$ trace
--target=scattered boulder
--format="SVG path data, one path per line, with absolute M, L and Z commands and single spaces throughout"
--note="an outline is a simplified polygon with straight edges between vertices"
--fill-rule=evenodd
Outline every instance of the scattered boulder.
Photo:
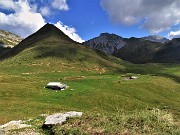
M 59 113 L 51 115 L 46 117 L 44 125 L 50 125 L 61 124 L 66 121 L 67 118 L 70 117 L 81 117 L 82 116 L 82 112 L 76 112 L 72 111 L 72 112 L 63 113 Z
M 130 79 L 139 79 L 139 77 L 135 76 L 130 76 Z
M 31 127 L 31 125 L 24 124 L 22 120 L 17 120 L 19 121 L 11 121 L 5 124 L 0 126 L 0 128 L 1 132 L 5 131 L 4 132 L 15 129 L 19 129 L 24 128 Z
M 33 127 L 32 125 L 23 124 L 26 122 L 30 121 L 31 119 L 27 121 L 17 120 L 19 121 L 11 121 L 3 125 L 0 125 L 0 135 L 12 134 L 14 135 L 18 134 L 16 135 L 25 135 L 23 134 L 30 135 L 41 135 L 41 134 L 36 132 Z M 63 113 L 59 113 L 47 116 L 44 123 L 42 127 L 42 129 L 48 131 L 48 133 L 52 133 L 53 135 L 52 127 L 57 124 L 61 124 L 67 120 L 67 118 L 72 117 L 70 118 L 76 117 L 80 117 L 82 116 L 82 112 L 79 112 L 71 111 L 69 112 Z M 27 128 L 19 131 L 13 131 L 16 129 L 20 129 L 23 128 Z M 42 114 L 39 116 L 45 117 L 46 115 L 47 114 Z

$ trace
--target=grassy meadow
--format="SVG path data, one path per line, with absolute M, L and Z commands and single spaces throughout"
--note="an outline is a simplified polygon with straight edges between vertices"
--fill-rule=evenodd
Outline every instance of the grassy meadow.
M 179 124 L 180 126 L 180 74 L 179 65 L 161 64 L 147 64 L 137 65 L 126 62 L 101 52 L 90 49 L 81 45 L 75 45 L 57 38 L 51 37 L 40 41 L 20 52 L 15 56 L 0 62 L 0 124 L 3 124 L 9 121 L 22 119 L 26 120 L 37 117 L 41 114 L 51 114 L 59 112 L 72 111 L 82 111 L 84 114 L 82 118 L 67 120 L 71 124 L 66 123 L 62 126 L 57 126 L 52 130 L 58 134 L 64 134 L 62 132 L 78 134 L 91 134 L 95 133 L 114 134 L 120 133 L 143 134 L 156 134 L 165 133 L 176 134 L 180 133 Z M 52 82 L 52 81 L 65 83 L 69 86 L 67 90 L 63 91 L 55 91 L 44 88 L 48 82 Z M 125 79 L 132 75 L 140 77 L 138 78 L 140 79 L 130 80 Z M 156 126 L 152 126 L 154 122 Z M 75 129 L 71 127 L 76 127 Z
M 115 68 L 111 70 L 112 67 L 101 67 L 98 65 L 88 64 L 88 63 L 81 65 L 80 63 L 74 62 L 70 64 L 69 61 L 64 60 L 62 61 L 57 61 L 52 58 L 44 59 L 41 63 L 41 60 L 36 62 L 29 63 L 25 61 L 20 64 L 13 63 L 13 58 L 8 60 L 1 62 L 0 77 L 0 85 L 1 91 L 0 95 L 1 99 L 0 106 L 1 109 L 0 114 L 0 123 L 2 124 L 11 120 L 25 119 L 25 120 L 36 117 L 41 114 L 51 114 L 59 112 L 72 111 L 81 111 L 86 114 L 84 118 L 89 116 L 94 117 L 94 113 L 101 115 L 108 121 L 110 115 L 120 115 L 120 112 L 127 117 L 129 117 L 130 112 L 141 112 L 151 110 L 155 108 L 165 111 L 171 114 L 174 120 L 179 124 L 180 112 L 180 85 L 178 81 L 179 75 L 179 65 L 173 65 L 169 66 L 163 65 L 134 65 L 124 62 L 125 65 L 119 65 L 119 72 L 117 69 L 118 65 L 115 64 Z M 47 83 L 52 81 L 58 81 L 66 84 L 70 87 L 64 91 L 54 91 L 44 88 Z M 139 76 L 139 79 L 133 80 L 125 80 L 125 78 L 132 75 Z M 61 127 L 57 128 L 57 132 L 61 131 Z M 111 130 L 115 133 L 120 131 L 115 132 L 113 126 Z M 100 127 L 99 128 L 105 129 L 108 127 Z M 121 132 L 125 132 L 124 127 Z M 77 129 L 80 130 L 83 134 L 84 130 Z M 112 132 L 109 128 L 107 132 Z M 102 118 L 98 120 L 102 122 Z M 71 130 L 67 128 L 69 133 Z M 93 119 L 89 120 L 93 122 Z M 76 132 L 73 129 L 72 132 Z

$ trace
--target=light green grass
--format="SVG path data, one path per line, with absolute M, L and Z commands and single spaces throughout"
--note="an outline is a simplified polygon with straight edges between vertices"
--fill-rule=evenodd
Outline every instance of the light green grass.
M 131 111 L 136 109 L 141 110 L 149 108 L 157 108 L 169 110 L 175 114 L 179 114 L 180 102 L 179 104 L 180 94 L 180 87 L 179 83 L 171 79 L 159 76 L 152 76 L 149 74 L 145 75 L 135 74 L 140 79 L 125 81 L 123 76 L 128 76 L 128 74 L 122 73 L 116 73 L 112 74 L 107 72 L 100 74 L 98 70 L 94 68 L 87 71 L 82 67 L 76 66 L 76 68 L 72 69 L 73 63 L 70 67 L 68 66 L 63 66 L 62 68 L 60 63 L 55 63 L 58 65 L 50 66 L 40 65 L 36 65 L 30 66 L 25 63 L 18 66 L 12 64 L 11 69 L 7 65 L 2 66 L 0 76 L 1 100 L 0 104 L 1 108 L 1 112 L 0 113 L 1 117 L 0 121 L 3 123 L 15 119 L 24 119 L 33 117 L 43 113 L 52 113 L 71 110 L 74 110 L 86 112 L 90 111 L 109 112 L 109 113 L 116 112 L 120 109 L 129 110 Z M 43 89 L 49 81 L 59 81 L 67 84 L 70 87 L 65 91 L 52 91 L 48 89 Z M 31 73 L 29 74 L 23 74 L 25 73 Z
M 97 113 L 93 114 L 84 114 L 83 118 L 70 119 L 61 126 L 58 125 L 52 128 L 51 133 L 54 133 L 58 135 L 63 134 L 124 134 L 141 135 L 162 134 L 166 135 L 170 134 L 177 135 L 180 133 L 180 129 L 179 126 L 173 118 L 171 114 L 164 111 L 162 111 L 158 109 L 154 109 L 150 110 L 147 110 L 130 112 L 130 113 L 122 111 L 110 115 Z
M 36 117 L 41 114 L 52 114 L 57 112 L 74 111 L 82 111 L 83 113 L 90 114 L 93 118 L 93 113 L 97 112 L 108 116 L 112 114 L 117 116 L 119 110 L 122 110 L 128 114 L 135 110 L 141 112 L 148 109 L 158 108 L 171 113 L 174 119 L 180 119 L 180 102 L 179 65 L 146 64 L 142 65 L 136 65 L 128 63 L 114 57 L 78 44 L 74 44 L 54 37 L 51 37 L 35 43 L 13 57 L 0 62 L 0 120 L 0 125 L 11 120 L 27 119 Z M 66 84 L 70 87 L 64 91 L 54 91 L 44 88 L 48 82 L 53 82 L 51 81 L 61 82 Z M 134 75 L 139 77 L 139 79 L 133 80 L 123 80 L 130 75 Z

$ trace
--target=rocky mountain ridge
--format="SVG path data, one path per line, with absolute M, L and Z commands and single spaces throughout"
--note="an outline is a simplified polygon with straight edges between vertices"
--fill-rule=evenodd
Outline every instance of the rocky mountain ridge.
M 100 36 L 93 39 L 85 42 L 85 44 L 95 49 L 97 49 L 105 52 L 111 54 L 115 52 L 125 45 L 125 41 L 124 43 L 123 38 L 117 35 L 113 34 L 106 33 L 102 33 L 101 35 L 100 33 Z
M 165 43 L 169 41 L 169 39 L 167 39 L 167 38 L 155 35 L 150 35 L 152 36 L 143 37 L 143 39 L 154 42 Z
M 22 38 L 19 36 L 15 34 L 2 30 L 0 30 L 0 46 L 4 47 L 5 48 L 9 47 L 10 48 L 11 48 L 18 44 L 22 41 Z
M 87 41 L 84 44 L 96 49 L 100 50 L 117 57 L 127 61 L 129 61 L 133 63 L 147 63 L 151 62 L 164 63 L 180 63 L 180 58 L 179 54 L 180 50 L 179 46 L 180 42 L 178 39 L 169 40 L 163 37 L 157 36 L 151 36 L 139 38 L 132 37 L 130 38 L 124 38 L 120 36 L 113 34 L 105 33 L 101 33 L 100 36 Z

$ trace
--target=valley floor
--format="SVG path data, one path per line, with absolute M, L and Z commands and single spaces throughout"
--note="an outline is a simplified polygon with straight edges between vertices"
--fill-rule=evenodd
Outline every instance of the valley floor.
M 117 132 L 134 134 L 153 133 L 159 134 L 162 132 L 176 134 L 180 133 L 180 129 L 178 127 L 180 124 L 180 82 L 179 84 L 180 74 L 179 65 L 159 65 L 155 64 L 143 65 L 128 65 L 121 70 L 117 72 L 109 72 L 104 68 L 97 67 L 85 68 L 69 66 L 67 63 L 61 66 L 54 65 L 46 66 L 42 63 L 36 63 L 29 65 L 23 63 L 18 66 L 13 63 L 6 65 L 6 61 L 1 63 L 0 76 L 0 109 L 0 124 L 3 124 L 9 121 L 14 120 L 35 118 L 41 114 L 51 114 L 59 112 L 72 111 L 81 111 L 85 114 L 82 118 L 69 120 L 64 125 L 55 127 L 54 132 L 61 133 L 63 130 L 68 133 L 77 133 L 75 132 L 85 133 L 89 130 L 87 133 L 119 133 Z M 44 88 L 48 82 L 53 82 L 52 81 L 65 83 L 70 87 L 64 91 L 55 91 Z M 128 80 L 130 76 L 137 76 L 139 79 Z M 154 124 L 160 128 L 150 127 Z

